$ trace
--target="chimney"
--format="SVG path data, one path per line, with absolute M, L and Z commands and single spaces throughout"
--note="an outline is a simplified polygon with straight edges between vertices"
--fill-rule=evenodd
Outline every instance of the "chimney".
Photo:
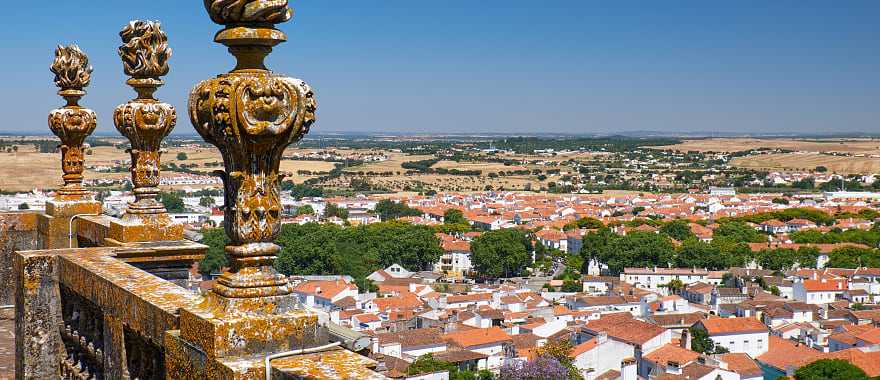
M 596 338 L 597 340 L 597 345 L 600 345 L 606 343 L 608 339 L 608 335 L 607 332 L 599 332 L 599 333 Z
M 689 350 L 692 350 L 689 329 L 684 329 L 682 332 L 680 339 L 680 347 Z
M 621 361 L 621 380 L 638 380 L 636 361 L 636 359 L 632 357 L 628 357 Z
M 670 374 L 680 375 L 682 374 L 682 370 L 679 363 L 676 361 L 668 361 L 666 367 L 666 372 Z

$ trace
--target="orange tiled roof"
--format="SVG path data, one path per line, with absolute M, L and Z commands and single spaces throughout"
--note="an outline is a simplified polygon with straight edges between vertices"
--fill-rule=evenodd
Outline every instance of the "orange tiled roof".
M 475 329 L 450 333 L 445 335 L 443 338 L 463 348 L 493 344 L 511 341 L 511 338 L 505 331 L 498 327 L 490 327 L 492 328 L 480 329 Z
M 699 322 L 707 331 L 710 335 L 743 333 L 762 332 L 767 332 L 768 328 L 757 319 L 749 317 L 740 317 L 736 318 L 718 318 L 706 319 Z
M 694 351 L 686 349 L 676 345 L 667 344 L 643 356 L 644 359 L 661 365 L 665 365 L 671 361 L 683 366 L 698 359 L 700 354 Z

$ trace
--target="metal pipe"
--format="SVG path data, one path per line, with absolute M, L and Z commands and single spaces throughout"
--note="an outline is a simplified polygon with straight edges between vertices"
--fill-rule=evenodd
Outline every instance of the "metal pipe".
M 341 342 L 334 342 L 329 344 L 321 346 L 311 348 L 295 350 L 273 354 L 266 356 L 264 360 L 265 368 L 265 380 L 271 380 L 271 370 L 270 361 L 275 359 L 297 355 L 302 354 L 319 352 L 328 350 L 341 345 Z
M 15 305 L 0 305 L 0 310 L 4 310 L 13 309 L 15 308 Z
M 74 248 L 73 245 L 73 235 L 74 237 L 73 224 L 74 220 L 78 217 L 87 216 L 99 216 L 103 214 L 75 214 L 77 215 L 73 215 L 69 221 L 68 239 L 69 243 L 69 248 Z

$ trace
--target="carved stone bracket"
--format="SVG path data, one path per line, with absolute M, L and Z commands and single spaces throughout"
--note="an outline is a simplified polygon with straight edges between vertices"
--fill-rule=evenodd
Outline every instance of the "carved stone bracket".
M 176 110 L 169 104 L 160 102 L 153 97 L 154 92 L 164 83 L 159 77 L 166 75 L 170 69 L 167 62 L 172 53 L 167 43 L 167 37 L 158 22 L 148 21 L 132 21 L 120 33 L 123 43 L 119 50 L 119 54 L 122 59 L 125 73 L 132 77 L 126 82 L 139 94 L 136 98 L 116 108 L 114 115 L 114 123 L 118 131 L 130 140 L 131 147 L 128 151 L 131 156 L 131 170 L 133 190 L 135 201 L 128 206 L 125 219 L 139 219 L 167 213 L 164 207 L 158 200 L 161 160 L 161 142 L 173 129 L 176 124 Z
M 97 119 L 95 114 L 92 110 L 79 106 L 78 102 L 85 94 L 84 88 L 89 85 L 92 68 L 89 64 L 88 57 L 75 45 L 57 47 L 55 54 L 55 59 L 50 69 L 55 75 L 55 84 L 60 88 L 59 95 L 65 99 L 67 103 L 63 108 L 53 110 L 49 113 L 48 124 L 53 133 L 61 139 L 62 166 L 64 185 L 57 193 L 57 200 L 77 200 L 89 198 L 89 194 L 82 186 L 84 166 L 84 151 L 83 144 L 86 138 L 95 130 Z

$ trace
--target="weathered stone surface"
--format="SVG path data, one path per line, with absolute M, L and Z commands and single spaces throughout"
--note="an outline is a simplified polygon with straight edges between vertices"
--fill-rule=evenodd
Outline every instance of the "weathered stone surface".
M 46 214 L 39 214 L 39 232 L 42 239 L 42 244 L 41 248 L 50 249 L 61 249 L 78 247 L 78 242 L 75 236 L 70 236 L 71 219 L 75 217 L 78 219 L 82 216 L 100 214 L 102 211 L 102 204 L 92 200 L 83 198 L 78 200 L 58 200 L 58 199 L 47 201 L 46 208 Z M 76 219 L 74 220 L 74 230 L 78 224 Z
M 189 291 L 134 267 L 115 258 L 113 247 L 100 249 L 84 249 L 72 251 L 70 255 L 59 255 L 59 271 L 61 282 L 71 290 L 86 298 L 103 310 L 105 314 L 109 314 L 118 318 L 130 329 L 161 347 L 165 331 L 178 329 L 178 313 L 181 308 L 196 305 L 200 298 Z
M 164 207 L 158 200 L 161 162 L 161 142 L 176 126 L 177 115 L 174 107 L 169 104 L 160 102 L 153 97 L 154 92 L 164 83 L 160 78 L 169 72 L 168 60 L 173 52 L 168 46 L 168 39 L 158 22 L 137 20 L 131 22 L 119 33 L 123 43 L 118 51 L 123 63 L 125 73 L 131 77 L 127 82 L 138 94 L 137 98 L 117 107 L 114 113 L 114 126 L 131 142 L 131 177 L 135 199 L 129 206 L 123 219 L 128 224 L 143 224 L 149 227 L 133 233 L 141 235 L 148 231 L 171 232 L 161 227 L 172 224 Z M 138 241 L 163 240 L 158 238 L 142 236 Z M 121 236 L 121 241 L 135 241 Z M 170 240 L 179 239 L 183 236 L 176 236 Z
M 60 298 L 58 282 L 58 270 L 54 255 L 38 251 L 30 253 L 26 252 L 18 254 L 15 259 L 16 283 L 16 379 L 60 379 L 59 365 L 62 346 L 59 326 L 62 324 Z
M 257 354 L 263 352 L 288 350 L 292 347 L 315 346 L 318 329 L 317 316 L 312 313 L 294 310 L 282 313 L 273 312 L 276 302 L 265 302 L 263 298 L 241 299 L 234 305 L 225 304 L 226 300 L 214 294 L 209 294 L 198 307 L 182 309 L 180 316 L 181 336 L 206 354 L 209 358 Z M 239 308 L 245 310 L 263 310 L 259 313 L 228 312 Z
M 14 284 L 14 253 L 19 250 L 30 250 L 39 248 L 39 242 L 37 230 L 37 222 L 38 214 L 31 212 L 2 213 L 0 216 L 0 284 Z M 10 305 L 14 303 L 15 288 L 11 286 L 0 286 L 0 305 Z M 13 310 L 0 310 L 0 319 L 8 318 L 12 319 Z
M 72 200 L 91 199 L 91 195 L 82 186 L 85 156 L 83 142 L 96 128 L 97 118 L 95 112 L 89 109 L 79 106 L 78 102 L 85 94 L 84 88 L 89 85 L 92 71 L 87 55 L 76 45 L 58 46 L 55 57 L 50 69 L 55 75 L 55 83 L 61 90 L 57 93 L 66 100 L 67 104 L 62 108 L 52 110 L 49 115 L 49 126 L 53 133 L 61 139 L 62 166 L 64 185 L 57 191 L 56 200 Z

